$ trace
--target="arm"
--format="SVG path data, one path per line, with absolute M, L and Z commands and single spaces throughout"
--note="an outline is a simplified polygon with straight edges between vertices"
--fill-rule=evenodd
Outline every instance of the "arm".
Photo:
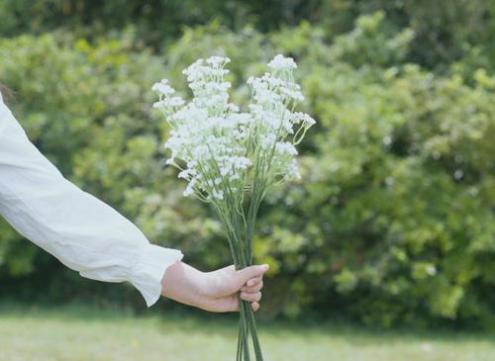
M 154 304 L 161 294 L 177 301 L 209 311 L 220 312 L 236 311 L 239 306 L 239 290 L 242 299 L 251 302 L 254 310 L 258 310 L 261 297 L 262 276 L 269 269 L 266 265 L 249 267 L 238 272 L 231 267 L 207 273 L 199 271 L 181 262 L 182 252 L 150 244 L 144 235 L 129 221 L 112 208 L 89 194 L 84 192 L 63 177 L 60 173 L 34 146 L 3 102 L 0 95 L 0 213 L 19 233 L 59 259 L 62 263 L 87 278 L 108 282 L 130 282 L 141 292 L 148 306 Z
M 167 268 L 182 258 L 181 251 L 164 248 L 150 244 L 144 235 L 129 221 L 112 208 L 89 194 L 84 192 L 63 177 L 60 173 L 36 148 L 28 139 L 23 130 L 0 98 L 0 213 L 19 233 L 59 259 L 63 264 L 79 272 L 84 277 L 107 282 L 118 282 L 129 281 L 140 291 L 149 306 L 156 302 L 161 293 L 163 276 Z

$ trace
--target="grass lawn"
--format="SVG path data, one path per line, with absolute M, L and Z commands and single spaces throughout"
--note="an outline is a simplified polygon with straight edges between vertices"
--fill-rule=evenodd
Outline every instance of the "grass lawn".
M 235 322 L 223 316 L 205 319 L 188 316 L 183 317 L 170 315 L 163 317 L 155 316 L 135 317 L 127 313 L 76 309 L 46 310 L 0 307 L 0 361 L 178 361 L 231 361 L 235 360 L 236 331 Z M 385 332 L 377 333 L 353 327 L 323 325 L 306 327 L 280 324 L 262 324 L 261 338 L 267 361 L 464 361 L 495 361 L 495 336 L 477 334 Z

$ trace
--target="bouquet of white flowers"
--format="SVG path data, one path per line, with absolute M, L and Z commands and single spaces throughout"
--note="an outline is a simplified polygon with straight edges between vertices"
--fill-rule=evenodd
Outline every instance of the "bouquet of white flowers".
M 235 265 L 238 270 L 252 264 L 252 241 L 258 209 L 264 197 L 272 187 L 285 181 L 299 177 L 296 145 L 302 140 L 306 132 L 315 122 L 309 115 L 294 111 L 294 106 L 304 99 L 299 85 L 294 82 L 293 72 L 297 67 L 293 59 L 278 55 L 267 65 L 271 70 L 260 77 L 250 77 L 247 82 L 252 90 L 252 101 L 246 112 L 241 112 L 237 106 L 229 102 L 228 90 L 232 86 L 225 78 L 229 71 L 224 68 L 230 59 L 216 56 L 206 59 L 200 59 L 184 70 L 193 98 L 187 102 L 177 95 L 166 79 L 154 84 L 152 89 L 158 93 L 160 98 L 153 106 L 162 111 L 171 128 L 170 137 L 165 145 L 172 153 L 167 163 L 180 169 L 178 177 L 186 180 L 188 184 L 184 192 L 184 196 L 193 196 L 212 205 L 224 226 Z M 250 360 L 249 340 L 251 336 L 256 361 L 263 360 L 261 349 L 257 334 L 254 314 L 248 302 L 240 301 L 240 322 L 237 361 Z

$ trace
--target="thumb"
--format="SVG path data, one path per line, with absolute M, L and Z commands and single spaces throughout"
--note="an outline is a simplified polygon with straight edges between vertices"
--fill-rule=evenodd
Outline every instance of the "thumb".
M 256 265 L 250 266 L 240 270 L 236 271 L 237 279 L 239 287 L 241 287 L 249 280 L 253 278 L 261 276 L 268 271 L 269 267 L 266 263 L 262 265 Z

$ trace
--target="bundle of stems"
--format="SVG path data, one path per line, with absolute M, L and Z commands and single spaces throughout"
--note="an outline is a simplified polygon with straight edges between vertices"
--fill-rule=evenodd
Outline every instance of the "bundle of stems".
M 222 202 L 213 202 L 216 211 L 226 231 L 231 253 L 236 269 L 242 269 L 251 265 L 253 261 L 252 244 L 258 210 L 265 193 L 265 188 L 263 180 L 256 174 L 252 184 L 246 187 L 243 193 L 226 192 L 227 194 Z M 256 361 L 262 361 L 263 359 L 254 313 L 249 302 L 240 300 L 240 315 L 238 345 L 236 361 L 251 361 L 250 344 L 250 337 Z
M 250 222 L 247 218 L 244 212 L 240 215 L 238 214 L 234 216 L 218 213 L 226 230 L 232 256 L 236 269 L 242 269 L 252 264 L 252 249 L 251 244 L 252 238 L 249 234 L 254 227 L 255 217 Z M 256 323 L 253 311 L 249 302 L 240 300 L 240 312 L 239 335 L 237 355 L 236 361 L 250 360 L 249 338 L 251 337 L 257 361 L 262 361 L 263 358 L 257 331 Z

